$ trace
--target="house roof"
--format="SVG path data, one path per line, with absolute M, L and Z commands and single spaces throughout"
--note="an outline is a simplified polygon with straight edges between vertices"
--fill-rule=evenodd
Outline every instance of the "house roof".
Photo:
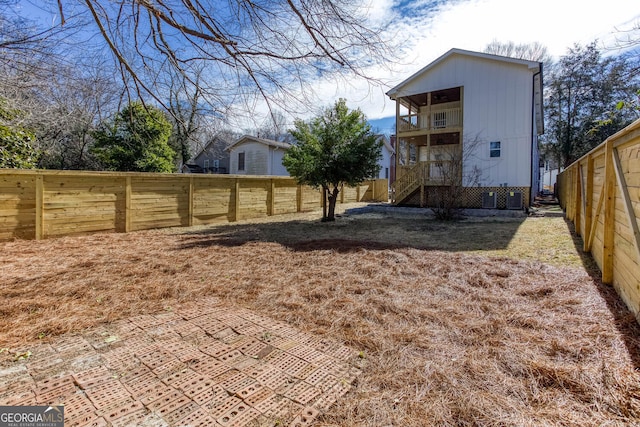
M 218 142 L 222 142 L 225 146 L 229 143 L 223 138 L 218 136 L 215 136 L 196 154 L 192 157 L 191 162 L 195 161 L 200 156 L 204 153 L 209 150 L 212 145 Z
M 392 146 L 388 137 L 384 134 L 380 134 L 376 135 L 377 139 L 382 139 L 383 143 L 385 147 L 389 152 L 389 153 L 394 154 L 395 152 L 394 148 Z
M 513 64 L 522 65 L 527 67 L 534 72 L 537 72 L 541 70 L 541 63 L 534 61 L 520 59 L 484 53 L 453 48 L 438 58 L 391 89 L 386 94 L 394 101 L 398 95 L 399 97 L 403 88 L 403 87 L 414 80 L 421 77 L 435 67 L 454 55 L 458 55 L 489 60 L 499 61 Z
M 273 140 L 260 138 L 248 135 L 244 135 L 241 137 L 226 148 L 226 151 L 231 151 L 231 149 L 237 146 L 247 142 L 255 142 L 263 144 L 271 147 L 284 149 L 285 150 L 291 147 L 291 144 L 284 142 L 275 141 Z

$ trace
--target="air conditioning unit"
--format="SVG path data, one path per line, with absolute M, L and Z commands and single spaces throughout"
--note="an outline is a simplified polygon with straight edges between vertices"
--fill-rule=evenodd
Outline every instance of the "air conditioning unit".
M 506 205 L 507 209 L 523 209 L 523 193 L 520 191 L 509 191 L 507 194 Z
M 482 208 L 485 209 L 495 209 L 497 206 L 497 196 L 496 198 L 497 193 L 495 192 L 483 192 L 482 195 Z

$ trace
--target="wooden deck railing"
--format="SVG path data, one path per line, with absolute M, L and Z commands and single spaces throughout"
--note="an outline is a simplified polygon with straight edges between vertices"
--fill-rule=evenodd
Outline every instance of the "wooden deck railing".
M 295 179 L 287 177 L 189 174 L 118 173 L 0 169 L 0 241 L 15 238 L 34 239 L 94 232 L 126 232 L 145 229 L 210 224 L 264 216 L 313 210 L 321 205 L 321 192 L 310 187 L 297 185 Z M 379 179 L 365 182 L 355 188 L 344 188 L 340 196 L 340 202 L 369 201 L 388 201 L 388 180 Z
M 436 109 L 432 110 L 428 113 L 407 115 L 403 115 L 399 117 L 398 126 L 398 131 L 402 132 L 418 130 L 437 130 L 455 128 L 461 126 L 461 108 L 449 108 L 447 109 Z
M 639 321 L 640 309 L 640 233 L 638 223 L 640 215 L 640 119 L 623 130 L 614 135 L 567 168 L 558 176 L 558 192 L 561 205 L 566 212 L 566 217 L 574 223 L 576 233 L 582 237 L 584 250 L 591 253 L 602 273 L 602 281 L 607 284 L 612 284 Z

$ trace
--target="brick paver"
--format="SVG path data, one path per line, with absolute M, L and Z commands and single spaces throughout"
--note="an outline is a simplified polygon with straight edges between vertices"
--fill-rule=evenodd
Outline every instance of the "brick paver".
M 358 353 L 340 343 L 319 338 L 245 309 L 225 307 L 214 298 L 172 312 L 138 316 L 78 335 L 61 337 L 55 343 L 33 347 L 29 358 L 0 369 L 0 405 L 65 405 L 65 426 L 204 426 L 227 427 L 288 425 L 298 427 L 306 426 L 347 392 L 360 370 L 353 365 Z

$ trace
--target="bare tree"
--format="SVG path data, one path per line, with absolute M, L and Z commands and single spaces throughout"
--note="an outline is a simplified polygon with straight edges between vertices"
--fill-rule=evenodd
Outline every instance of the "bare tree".
M 14 110 L 22 112 L 8 125 L 29 130 L 35 137 L 34 144 L 40 152 L 38 167 L 65 169 L 93 169 L 98 167 L 89 154 L 89 146 L 92 142 L 91 132 L 97 122 L 118 109 L 121 87 L 101 58 L 86 47 L 78 57 L 73 55 L 75 39 L 82 22 L 76 19 L 62 26 L 49 26 L 20 17 L 20 4 L 14 0 L 0 0 L 0 5 L 5 6 L 0 13 L 0 98 L 5 105 Z M 48 6 L 44 2 L 41 7 Z
M 517 44 L 512 41 L 502 42 L 494 40 L 485 47 L 484 52 L 495 55 L 532 61 L 541 62 L 548 66 L 552 64 L 552 58 L 545 46 L 537 42 Z
M 468 166 L 473 158 L 480 143 L 480 139 L 476 138 L 465 143 L 460 147 L 456 145 L 439 146 L 435 161 L 431 165 L 431 176 L 442 183 L 441 185 L 430 187 L 430 197 L 428 202 L 437 219 L 444 220 L 451 220 L 459 217 L 464 207 L 467 195 L 467 188 L 477 186 L 482 178 L 482 171 L 478 165 Z
M 202 91 L 200 86 L 203 70 L 199 69 L 194 73 L 193 82 L 182 74 L 174 71 L 169 74 L 168 87 L 168 111 L 172 119 L 173 131 L 169 143 L 176 152 L 178 167 L 188 162 L 196 150 L 203 148 L 206 137 L 204 130 L 207 116 L 212 116 L 216 114 L 205 106 L 202 100 Z
M 285 142 L 292 142 L 293 139 L 288 130 L 293 127 L 293 120 L 289 121 L 284 113 L 278 110 L 273 110 L 257 129 L 247 129 L 245 133 L 250 134 L 254 134 L 258 137 L 268 139 Z
M 624 50 L 640 46 L 640 18 L 634 22 L 630 28 L 626 29 L 620 29 L 617 31 L 615 47 L 616 50 Z
M 171 69 L 183 75 L 186 80 L 200 88 L 202 99 L 215 108 L 241 103 L 244 110 L 253 111 L 256 101 L 265 100 L 271 108 L 276 107 L 285 111 L 295 111 L 308 104 L 310 98 L 308 81 L 334 74 L 366 77 L 366 67 L 375 64 L 385 64 L 391 54 L 386 41 L 381 38 L 381 32 L 369 27 L 362 2 L 343 0 L 184 0 L 177 2 L 142 0 L 84 0 L 83 4 L 131 84 L 131 90 L 141 97 L 152 96 L 166 108 L 164 95 L 157 82 Z M 59 0 L 65 12 L 72 0 Z M 207 70 L 197 78 L 195 70 Z

